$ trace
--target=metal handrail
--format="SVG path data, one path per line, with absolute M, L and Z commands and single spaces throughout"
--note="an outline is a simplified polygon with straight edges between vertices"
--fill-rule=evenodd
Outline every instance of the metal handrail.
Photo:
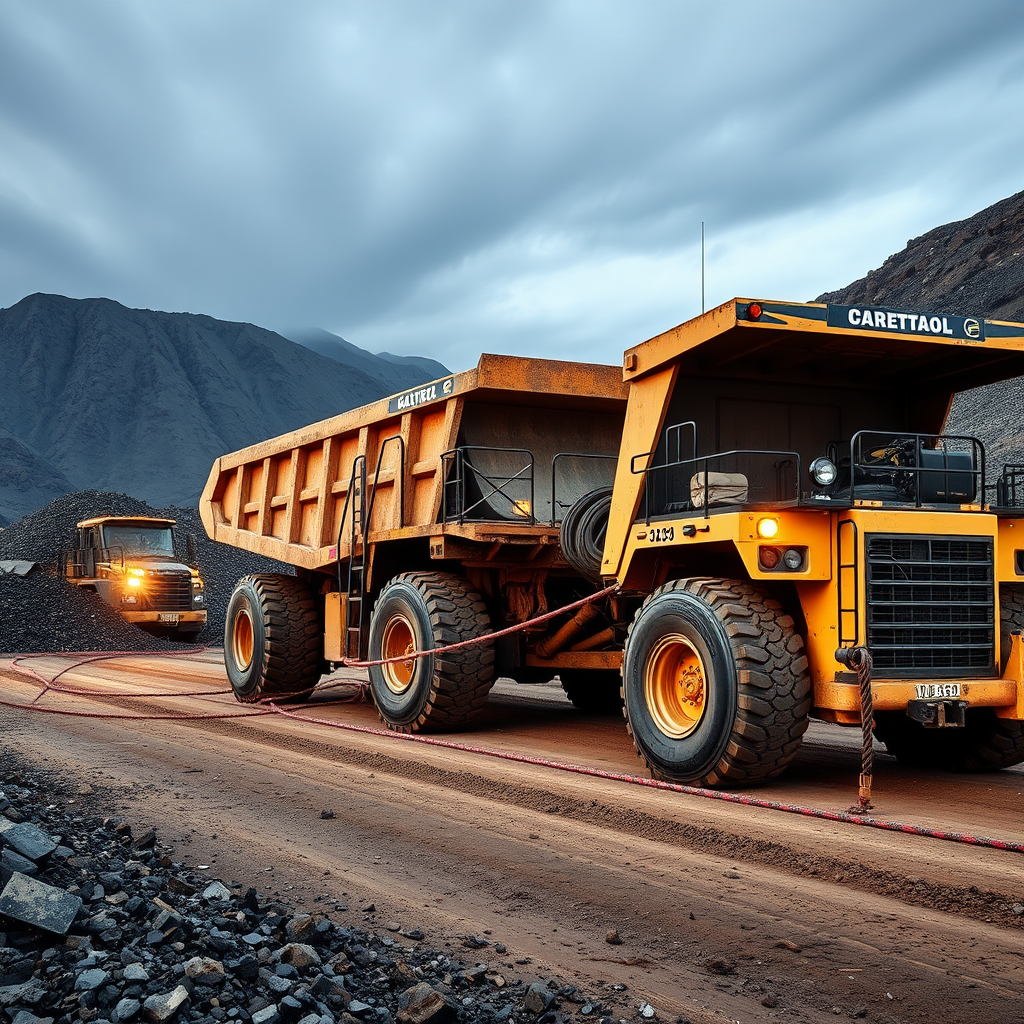
M 393 441 L 398 441 L 400 451 L 398 476 L 399 482 L 399 528 L 404 527 L 405 456 L 406 450 L 404 439 L 399 435 L 394 435 L 385 439 L 379 450 L 370 497 L 369 503 L 362 527 L 362 534 L 364 538 L 368 535 L 370 521 L 375 502 L 380 472 L 383 461 L 383 455 L 389 443 Z
M 520 479 L 527 479 L 529 483 L 530 514 L 520 517 L 531 525 L 536 523 L 534 512 L 534 456 L 531 450 L 491 446 L 461 446 L 441 454 L 442 463 L 454 459 L 456 468 L 455 479 L 444 481 L 442 516 L 445 522 L 449 521 L 448 508 L 448 486 L 455 484 L 460 498 L 457 522 L 461 525 L 465 522 L 467 513 L 486 503 L 493 495 L 500 494 L 509 502 L 513 509 L 520 507 L 518 500 L 509 496 L 503 488 Z M 520 470 L 511 476 L 496 481 L 473 465 L 466 457 L 466 452 L 489 451 L 525 455 L 528 461 Z M 465 482 L 464 472 L 467 467 L 477 478 L 486 483 L 491 489 L 468 508 L 464 508 Z
M 646 476 L 651 472 L 675 468 L 679 466 L 689 465 L 694 466 L 703 465 L 704 482 L 704 498 L 701 510 L 705 519 L 710 517 L 708 497 L 709 493 L 709 462 L 739 456 L 772 456 L 784 458 L 787 462 L 777 462 L 775 468 L 777 473 L 786 467 L 787 463 L 795 465 L 795 500 L 799 500 L 799 488 L 801 459 L 798 452 L 769 450 L 740 449 L 673 461 L 647 467 L 639 471 L 635 469 L 635 464 L 631 464 L 631 473 Z M 650 508 L 650 487 L 646 486 L 644 497 L 644 520 L 649 521 L 651 517 Z M 748 501 L 736 504 L 758 504 Z
M 982 501 L 985 491 L 985 453 L 983 443 L 977 438 L 967 435 L 930 434 L 924 433 L 895 433 L 890 431 L 862 430 L 853 435 L 850 442 L 850 472 L 849 499 L 851 503 L 855 500 L 857 487 L 856 476 L 858 470 L 870 473 L 888 473 L 893 476 L 902 475 L 914 478 L 914 507 L 921 508 L 922 477 L 926 474 L 948 476 L 971 474 L 975 500 Z M 902 454 L 913 454 L 914 462 L 909 465 L 897 461 L 864 463 L 857 460 L 863 457 L 865 438 L 874 437 L 884 444 L 886 451 L 898 457 Z M 970 454 L 972 466 L 971 470 L 948 467 L 947 460 L 950 451 L 946 446 L 947 442 L 968 442 L 971 446 Z M 944 464 L 941 468 L 920 465 L 919 455 L 922 451 L 942 451 Z M 924 441 L 937 443 L 939 447 L 925 448 Z M 959 504 L 946 502 L 937 504 Z

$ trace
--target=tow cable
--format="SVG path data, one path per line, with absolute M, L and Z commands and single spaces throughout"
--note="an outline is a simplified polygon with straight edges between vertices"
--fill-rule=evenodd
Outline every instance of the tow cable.
M 835 653 L 836 660 L 857 672 L 860 694 L 860 702 L 862 737 L 862 758 L 859 785 L 858 803 L 848 809 L 848 814 L 863 815 L 873 808 L 871 801 L 871 792 L 873 776 L 873 700 L 871 686 L 873 662 L 871 654 L 866 647 L 859 646 L 851 648 L 838 648 Z
M 853 648 L 845 657 L 861 651 L 865 656 L 846 662 L 858 670 L 865 724 L 859 804 L 845 812 L 827 810 L 632 775 L 415 734 L 410 734 L 329 720 L 284 709 L 274 701 L 309 693 L 267 696 L 249 711 L 206 714 L 132 715 L 68 711 L 0 700 L 1 706 L 81 717 L 162 721 L 243 718 L 276 714 L 296 721 L 389 739 L 438 747 L 696 797 L 830 821 L 1023 854 L 1024 843 L 964 833 L 939 830 L 870 816 L 866 812 L 871 806 L 872 752 L 869 746 L 871 730 L 870 654 L 862 648 Z M 60 676 L 82 665 L 104 659 L 195 654 L 195 649 L 179 652 L 104 652 L 18 655 L 12 662 L 13 671 L 43 685 L 37 701 L 47 690 L 68 695 L 96 697 L 95 691 L 77 691 L 53 685 Z M 452 645 L 375 661 L 345 660 L 347 667 L 360 668 L 405 661 L 485 642 L 557 616 L 594 601 L 618 588 L 613 586 L 571 604 L 514 626 Z M 79 657 L 81 661 L 67 666 L 49 680 L 20 662 L 28 658 Z M 224 695 L 231 690 L 215 690 L 190 693 L 119 693 L 119 698 L 138 698 Z M 332 685 L 353 685 L 360 700 L 368 688 L 362 681 L 338 682 L 317 687 L 321 692 Z M 344 699 L 324 703 L 344 703 Z

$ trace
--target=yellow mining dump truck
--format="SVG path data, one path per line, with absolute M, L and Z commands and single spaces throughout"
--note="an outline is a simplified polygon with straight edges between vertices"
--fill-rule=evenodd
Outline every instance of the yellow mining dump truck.
M 711 784 L 752 782 L 780 773 L 798 749 L 809 715 L 844 724 L 860 724 L 859 687 L 836 650 L 865 645 L 872 654 L 876 734 L 898 758 L 912 764 L 967 770 L 999 769 L 1024 761 L 1024 662 L 1018 633 L 1024 625 L 1024 466 L 989 467 L 978 439 L 943 433 L 954 392 L 1024 374 L 1024 325 L 902 311 L 737 299 L 625 352 L 624 373 L 630 393 L 602 567 L 605 578 L 648 596 L 629 627 L 622 670 L 625 711 L 638 751 L 660 777 Z
M 313 687 L 323 672 L 345 657 L 379 659 L 454 643 L 540 616 L 600 590 L 601 541 L 586 510 L 610 495 L 626 407 L 626 388 L 618 367 L 484 355 L 476 367 L 216 460 L 201 500 L 200 511 L 209 537 L 292 564 L 298 574 L 244 577 L 229 601 L 225 630 L 225 662 L 235 696 L 242 701 Z M 581 706 L 618 704 L 619 671 L 626 613 L 618 599 L 530 630 L 456 652 L 371 668 L 371 692 L 382 717 L 394 729 L 408 731 L 459 726 L 483 707 L 496 673 L 522 681 L 559 677 L 569 697 Z M 575 540 L 584 573 L 569 562 L 559 541 L 562 522 L 573 507 L 577 518 L 565 528 Z
M 197 568 L 181 563 L 175 553 L 174 532 L 175 520 L 155 517 L 99 516 L 77 523 L 74 547 L 61 556 L 62 573 L 73 584 L 96 593 L 130 622 L 149 632 L 184 640 L 193 639 L 206 625 L 207 613 L 204 583 Z M 189 536 L 189 561 L 196 562 Z
M 968 770 L 998 769 L 1024 761 L 1024 560 L 1024 466 L 987 467 L 981 441 L 943 432 L 953 392 L 1024 374 L 1024 325 L 902 311 L 737 299 L 625 352 L 623 370 L 484 356 L 478 368 L 218 460 L 200 507 L 209 536 L 294 564 L 300 576 L 243 579 L 229 607 L 225 644 L 227 670 L 240 700 L 314 685 L 323 667 L 345 655 L 395 656 L 481 635 L 617 582 L 620 591 L 548 626 L 479 647 L 371 669 L 371 688 L 381 716 L 395 729 L 443 728 L 464 722 L 481 706 L 495 672 L 522 680 L 557 673 L 578 707 L 614 704 L 621 658 L 621 700 L 637 749 L 657 777 L 708 785 L 753 783 L 780 773 L 796 753 L 810 716 L 852 726 L 860 723 L 859 687 L 837 652 L 865 645 L 873 655 L 876 735 L 907 763 Z

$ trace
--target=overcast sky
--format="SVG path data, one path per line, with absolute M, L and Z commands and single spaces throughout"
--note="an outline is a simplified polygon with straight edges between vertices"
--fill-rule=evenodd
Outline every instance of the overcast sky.
M 1024 187 L 1024 4 L 1019 0 L 799 2 L 792 0 L 364 0 L 0 0 L 0 307 L 37 291 L 108 297 L 131 306 L 202 313 L 277 329 L 318 326 L 371 350 L 430 355 L 462 370 L 486 350 L 618 363 L 623 349 L 701 312 L 700 223 L 707 222 L 706 305 L 737 295 L 803 300 L 861 277 L 924 230 L 966 216 Z

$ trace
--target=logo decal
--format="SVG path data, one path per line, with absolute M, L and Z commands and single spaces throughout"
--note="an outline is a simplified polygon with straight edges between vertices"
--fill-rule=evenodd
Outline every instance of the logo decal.
M 389 413 L 403 412 L 421 405 L 429 403 L 450 396 L 454 391 L 454 378 L 450 377 L 439 382 L 435 382 L 393 397 L 389 400 L 388 409 Z
M 827 326 L 864 331 L 935 336 L 964 341 L 984 341 L 984 322 L 977 318 L 968 318 L 949 315 L 935 315 L 925 312 L 918 313 L 905 310 L 859 306 L 827 305 Z

